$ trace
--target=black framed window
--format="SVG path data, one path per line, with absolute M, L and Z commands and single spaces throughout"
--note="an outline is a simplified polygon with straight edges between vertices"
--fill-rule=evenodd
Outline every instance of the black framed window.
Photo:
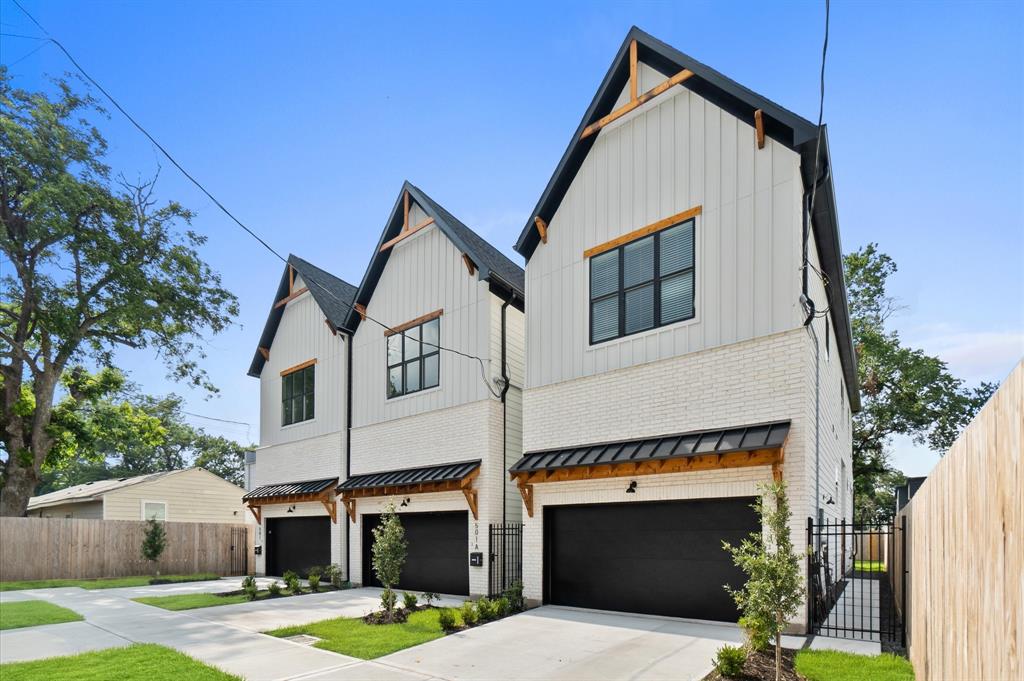
M 590 343 L 595 344 L 684 320 L 694 318 L 695 268 L 695 221 L 691 219 L 590 258 Z
M 439 368 L 440 318 L 436 318 L 387 337 L 387 398 L 392 398 L 439 386 Z
M 282 402 L 283 406 L 282 419 L 282 425 L 289 425 L 314 418 L 315 364 L 282 376 Z

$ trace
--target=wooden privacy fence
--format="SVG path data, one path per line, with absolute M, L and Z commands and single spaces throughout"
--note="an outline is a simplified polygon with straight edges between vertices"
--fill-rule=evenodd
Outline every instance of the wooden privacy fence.
M 89 520 L 81 519 L 0 517 L 0 581 L 51 579 L 79 579 L 152 574 L 153 566 L 140 556 L 146 523 L 142 521 Z M 167 538 L 166 548 L 155 568 L 162 574 L 181 574 L 211 572 L 223 575 L 252 574 L 253 527 L 245 525 L 167 522 L 165 526 Z
M 900 547 L 894 552 L 893 586 L 900 604 L 905 568 L 907 596 L 905 618 L 909 655 L 918 681 L 933 679 L 1017 680 L 1024 678 L 1024 460 L 1024 365 L 1022 361 L 958 439 L 896 520 L 897 526 L 906 521 L 906 567 L 902 563 Z

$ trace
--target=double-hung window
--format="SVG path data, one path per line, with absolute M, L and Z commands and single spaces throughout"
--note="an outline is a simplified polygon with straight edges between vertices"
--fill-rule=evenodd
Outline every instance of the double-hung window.
M 694 243 L 695 220 L 691 219 L 590 257 L 590 343 L 594 344 L 681 321 L 694 317 L 695 264 Z
M 291 371 L 282 375 L 282 425 L 289 425 L 314 418 L 314 395 L 315 391 L 314 380 L 315 363 L 302 368 Z
M 439 386 L 439 367 L 440 319 L 436 317 L 430 320 L 387 336 L 387 398 L 392 398 Z

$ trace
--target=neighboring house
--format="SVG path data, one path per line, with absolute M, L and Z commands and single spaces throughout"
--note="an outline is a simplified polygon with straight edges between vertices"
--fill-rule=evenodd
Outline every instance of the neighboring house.
M 295 256 L 289 256 L 248 374 L 260 378 L 260 445 L 247 468 L 245 501 L 259 524 L 256 533 L 256 573 L 279 575 L 290 569 L 304 574 L 309 567 L 343 563 L 346 527 L 339 519 L 334 490 L 345 474 L 347 427 L 349 335 L 341 330 L 356 291 L 355 287 Z
M 927 476 L 919 477 L 908 477 L 905 484 L 896 487 L 895 491 L 896 511 L 897 515 L 907 505 L 927 479 Z
M 635 28 L 629 32 L 515 246 L 526 259 L 527 356 L 524 401 L 524 457 L 511 468 L 525 504 L 524 577 L 526 597 L 544 603 L 733 622 L 738 614 L 722 583 L 741 584 L 743 577 L 721 546 L 760 529 L 752 508 L 760 482 L 788 481 L 794 546 L 803 551 L 808 517 L 852 518 L 851 409 L 859 409 L 856 365 L 846 297 L 827 136 L 822 130 L 813 218 L 804 229 L 816 163 L 818 127 Z M 437 433 L 417 433 L 425 445 L 440 441 Z
M 344 325 L 353 330 L 352 359 L 351 466 L 339 491 L 351 524 L 349 563 L 353 583 L 377 585 L 370 563 L 371 532 L 387 502 L 396 502 L 406 532 L 408 555 L 399 587 L 453 594 L 488 594 L 488 524 L 520 519 L 521 502 L 505 471 L 521 454 L 521 394 L 524 348 L 523 271 L 418 188 L 406 182 L 400 193 L 357 292 L 355 308 Z
M 28 517 L 37 517 L 144 521 L 150 518 L 173 522 L 217 523 L 246 523 L 248 515 L 239 498 L 244 490 L 201 468 L 187 469 L 154 473 L 134 477 L 98 481 L 79 485 L 31 498 L 27 508 Z

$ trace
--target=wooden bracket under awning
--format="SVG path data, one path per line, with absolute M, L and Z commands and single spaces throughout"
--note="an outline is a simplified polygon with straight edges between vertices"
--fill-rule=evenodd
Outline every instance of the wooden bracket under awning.
M 303 494 L 295 494 L 261 497 L 246 500 L 246 505 L 255 518 L 259 525 L 262 521 L 262 507 L 279 504 L 290 504 L 319 501 L 325 508 L 333 523 L 337 524 L 337 517 L 336 500 L 334 496 L 332 486 L 320 492 Z

